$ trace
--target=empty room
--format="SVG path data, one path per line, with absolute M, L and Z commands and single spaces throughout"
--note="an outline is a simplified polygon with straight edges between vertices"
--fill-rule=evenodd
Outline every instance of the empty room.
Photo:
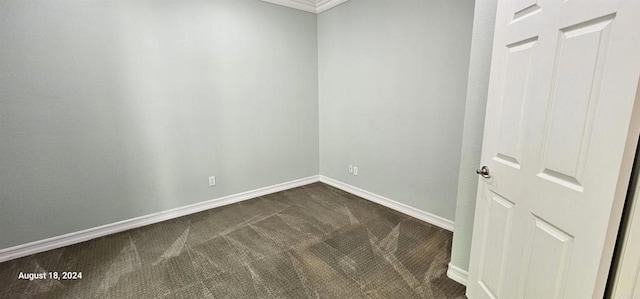
M 640 0 L 0 0 L 0 298 L 505 298 L 640 298 L 640 153 Z

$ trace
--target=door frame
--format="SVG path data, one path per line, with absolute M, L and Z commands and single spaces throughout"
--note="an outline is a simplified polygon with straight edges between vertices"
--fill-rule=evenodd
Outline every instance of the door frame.
M 637 290 L 640 277 L 637 277 L 640 270 L 640 247 L 638 242 L 640 239 L 640 146 L 636 155 L 634 165 L 622 216 L 614 253 L 612 261 L 608 283 L 605 295 L 606 298 L 626 298 Z M 626 297 L 622 297 L 624 293 Z
M 630 183 L 635 178 L 632 178 L 632 171 L 635 162 L 636 154 L 639 148 L 638 143 L 640 139 L 640 76 L 636 88 L 636 94 L 625 147 L 619 176 L 618 180 L 606 237 L 605 246 L 603 250 L 596 282 L 596 290 L 601 298 L 605 293 L 607 283 L 612 273 L 613 261 L 616 244 L 621 227 L 623 210 L 628 197 L 628 193 L 632 192 Z

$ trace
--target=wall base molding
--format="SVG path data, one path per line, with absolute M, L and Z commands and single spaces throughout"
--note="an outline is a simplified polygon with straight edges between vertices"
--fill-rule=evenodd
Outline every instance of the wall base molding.
M 460 268 L 450 263 L 448 265 L 447 276 L 451 279 L 461 284 L 466 286 L 468 282 L 468 271 L 463 270 Z
M 71 245 L 120 232 L 184 216 L 207 210 L 294 188 L 317 182 L 321 182 L 410 216 L 453 232 L 454 223 L 449 220 L 395 201 L 373 193 L 321 175 L 316 175 L 283 183 L 252 190 L 202 202 L 142 216 L 58 236 L 11 247 L 0 250 L 0 262 L 11 260 Z M 466 285 L 466 272 L 450 264 L 447 274 L 451 278 Z
M 379 195 L 373 193 L 350 185 L 328 177 L 320 175 L 320 181 L 326 184 L 371 201 L 387 207 L 397 211 L 450 231 L 453 231 L 454 227 L 454 222 L 450 220 L 441 217 L 415 208 Z
M 78 243 L 124 231 L 184 216 L 210 209 L 231 204 L 258 197 L 317 182 L 319 181 L 319 175 L 308 177 L 266 187 L 256 189 L 219 198 L 193 204 L 168 210 L 142 216 L 92 228 L 20 245 L 0 250 L 0 262 L 6 261 Z

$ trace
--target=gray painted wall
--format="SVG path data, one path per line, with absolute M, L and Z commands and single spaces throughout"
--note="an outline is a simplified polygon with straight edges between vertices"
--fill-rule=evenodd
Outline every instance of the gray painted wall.
M 468 80 L 461 160 L 454 231 L 451 264 L 464 270 L 468 270 L 472 236 L 478 177 L 475 171 L 479 166 L 481 158 L 481 151 L 488 89 L 493 41 L 497 0 L 476 0 L 473 24 L 473 32 Z
M 320 173 L 324 175 L 450 220 L 454 220 L 462 139 L 463 123 L 474 2 L 470 0 L 405 0 L 400 2 L 388 0 L 351 0 L 318 16 L 320 132 Z M 348 164 L 359 166 L 359 176 L 353 176 L 348 173 Z
M 254 0 L 156 0 L 96 1 L 6 0 L 0 3 L 0 248 L 7 247 L 292 180 L 319 174 L 316 15 Z M 209 188 L 207 177 L 217 175 L 218 186 Z

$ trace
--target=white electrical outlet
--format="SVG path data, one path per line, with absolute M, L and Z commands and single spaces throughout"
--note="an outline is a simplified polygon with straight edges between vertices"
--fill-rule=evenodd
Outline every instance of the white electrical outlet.
M 215 186 L 216 184 L 216 180 L 215 176 L 211 176 L 210 178 L 209 176 L 209 186 Z
M 359 167 L 355 166 L 353 168 L 353 174 L 357 176 L 358 174 L 358 168 Z
M 349 165 L 348 168 L 349 173 L 353 173 L 353 165 Z

